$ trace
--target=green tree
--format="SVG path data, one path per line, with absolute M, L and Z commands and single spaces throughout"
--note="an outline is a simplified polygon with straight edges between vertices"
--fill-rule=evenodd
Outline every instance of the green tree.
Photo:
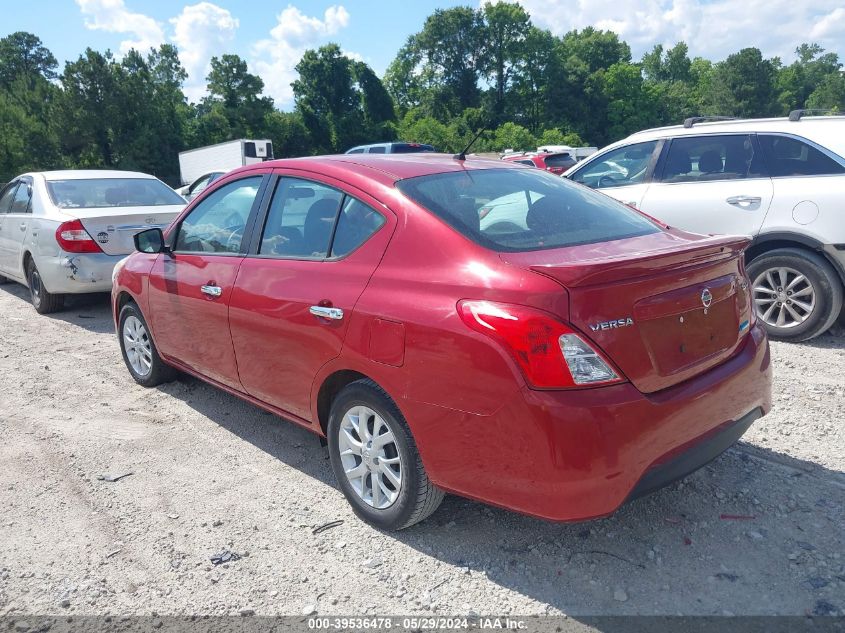
M 247 63 L 237 55 L 225 54 L 220 57 L 212 57 L 207 82 L 208 96 L 203 99 L 198 109 L 199 118 L 216 109 L 216 116 L 222 114 L 228 122 L 228 138 L 204 139 L 208 142 L 218 142 L 235 138 L 261 137 L 265 118 L 274 108 L 272 99 L 263 95 L 264 81 L 256 75 L 249 73 Z
M 57 61 L 53 55 L 42 43 L 38 37 L 31 33 L 18 31 L 0 39 L 0 88 L 9 88 L 13 82 L 24 79 L 31 90 L 40 79 L 52 80 L 56 78 Z
M 702 97 L 702 104 L 709 114 L 731 115 L 750 118 L 773 115 L 778 109 L 775 92 L 776 63 L 771 60 L 764 59 L 758 48 L 746 48 L 727 57 L 726 60 L 715 65 L 707 88 Z
M 272 140 L 276 158 L 304 156 L 313 153 L 313 148 L 308 131 L 299 113 L 289 113 L 275 110 L 268 114 L 265 123 L 266 136 Z
M 439 8 L 427 18 L 420 32 L 410 37 L 388 70 L 386 80 L 389 91 L 398 99 L 401 111 L 416 107 L 423 107 L 429 115 L 445 121 L 467 108 L 479 106 L 481 92 L 478 85 L 487 63 L 484 56 L 485 28 L 482 13 L 469 7 L 456 7 L 445 10 Z
M 529 14 L 519 5 L 506 2 L 486 3 L 482 10 L 485 27 L 484 32 L 485 36 L 482 57 L 489 61 L 481 66 L 488 77 L 495 83 L 495 103 L 494 110 L 499 117 L 504 115 L 506 91 L 514 70 L 524 55 L 524 44 L 531 28 Z
M 354 61 L 343 55 L 338 45 L 328 44 L 316 50 L 307 50 L 296 67 L 299 77 L 292 85 L 297 110 L 319 152 L 334 152 L 345 151 L 350 146 L 380 138 L 393 137 L 395 117 L 389 95 L 378 78 L 366 64 Z
M 537 149 L 537 139 L 528 129 L 512 122 L 506 122 L 497 128 L 494 133 L 492 143 L 497 151 L 502 151 L 508 149 L 512 149 L 518 151 L 525 151 Z

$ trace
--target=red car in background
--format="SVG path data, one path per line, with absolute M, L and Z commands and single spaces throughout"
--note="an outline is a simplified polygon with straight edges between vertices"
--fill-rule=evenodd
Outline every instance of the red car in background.
M 556 175 L 561 175 L 578 162 L 569 152 L 549 153 L 540 153 L 520 153 L 504 156 L 502 160 L 536 167 L 547 171 Z
M 755 319 L 742 257 L 747 238 L 694 235 L 669 228 L 601 194 L 564 179 L 502 163 L 433 154 L 397 156 L 349 155 L 271 161 L 233 171 L 208 187 L 165 232 L 155 228 L 136 235 L 137 251 L 116 268 L 112 303 L 122 354 L 133 380 L 150 387 L 173 378 L 176 370 L 191 374 L 327 438 L 331 462 L 341 490 L 361 518 L 383 529 L 402 529 L 429 516 L 448 492 L 552 520 L 570 521 L 608 515 L 625 502 L 686 475 L 718 456 L 771 408 L 771 369 L 767 337 Z M 502 209 L 508 219 L 481 223 L 481 208 Z

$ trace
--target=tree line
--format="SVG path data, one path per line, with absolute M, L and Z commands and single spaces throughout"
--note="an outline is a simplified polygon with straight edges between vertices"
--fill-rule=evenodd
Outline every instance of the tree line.
M 745 48 L 718 62 L 691 56 L 684 41 L 666 50 L 659 44 L 635 62 L 629 46 L 613 32 L 594 29 L 573 30 L 560 37 L 535 26 L 521 5 L 500 2 L 479 8 L 461 7 L 435 11 L 405 42 L 381 79 L 366 63 L 346 57 L 335 43 L 306 51 L 296 68 L 299 77 L 293 82 L 294 110 L 282 113 L 264 92 L 264 83 L 239 56 L 226 54 L 211 59 L 206 96 L 192 104 L 182 90 L 187 76 L 173 44 L 143 52 L 132 50 L 122 58 L 89 49 L 59 70 L 58 61 L 34 33 L 17 32 L 0 39 L 0 182 L 28 170 L 60 168 L 117 168 L 151 172 L 174 186 L 179 182 L 178 151 L 238 138 L 270 138 L 279 157 L 342 152 L 356 144 L 399 139 L 432 144 L 443 151 L 459 151 L 481 129 L 485 130 L 472 150 L 532 149 L 539 144 L 604 145 L 643 128 L 676 123 L 693 115 L 781 116 L 796 108 L 845 110 L 845 75 L 838 55 L 813 44 L 801 44 L 791 65 L 762 55 L 757 48 Z

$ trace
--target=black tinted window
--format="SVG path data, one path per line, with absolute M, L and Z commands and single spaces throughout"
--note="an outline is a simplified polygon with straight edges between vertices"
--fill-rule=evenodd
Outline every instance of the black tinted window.
M 772 135 L 758 135 L 758 140 L 765 155 L 771 176 L 776 177 L 803 175 L 824 175 L 845 173 L 845 167 L 816 148 L 805 142 L 791 137 Z
M 554 155 L 545 158 L 546 165 L 550 167 L 558 167 L 565 168 L 573 165 L 577 162 L 567 153 Z
M 268 212 L 259 253 L 265 255 L 274 255 L 305 259 L 326 258 L 342 195 L 338 190 L 318 183 L 294 178 L 280 178 Z
M 174 250 L 184 252 L 239 253 L 244 232 L 248 218 L 262 180 L 259 175 L 229 183 L 212 192 L 196 205 L 180 226 Z
M 383 146 L 375 146 L 369 148 L 368 153 L 386 153 L 386 148 Z
M 430 145 L 420 144 L 397 143 L 392 146 L 392 153 L 408 153 L 431 152 L 435 151 L 434 147 Z
M 677 138 L 672 140 L 663 167 L 661 180 L 665 182 L 693 182 L 750 178 L 764 174 L 760 157 L 755 155 L 753 142 L 749 135 L 711 135 L 708 136 Z
M 354 198 L 347 197 L 339 216 L 332 245 L 331 253 L 332 257 L 341 257 L 353 251 L 361 245 L 385 223 L 385 218 L 379 213 L 367 205 Z
M 653 223 L 635 211 L 607 197 L 540 170 L 490 169 L 457 172 L 418 177 L 399 181 L 396 186 L 406 195 L 441 218 L 459 232 L 482 245 L 498 251 L 522 251 L 546 249 L 620 239 L 653 233 L 659 230 Z

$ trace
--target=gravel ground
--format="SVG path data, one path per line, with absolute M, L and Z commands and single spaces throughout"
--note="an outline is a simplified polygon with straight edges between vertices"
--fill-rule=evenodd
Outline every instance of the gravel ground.
M 733 450 L 682 482 L 623 508 L 612 518 L 579 524 L 551 524 L 450 496 L 428 521 L 397 534 L 384 534 L 358 521 L 335 486 L 326 453 L 313 435 L 189 377 L 149 391 L 134 384 L 122 363 L 110 319 L 107 297 L 75 298 L 66 311 L 51 317 L 36 316 L 21 285 L 0 286 L 0 614 L 251 614 L 537 614 L 829 614 L 845 612 L 845 429 L 845 333 L 841 328 L 803 345 L 774 344 L 776 406 Z M 241 559 L 213 567 L 209 557 L 225 548 L 241 555 Z M 114 483 L 100 480 L 98 475 L 134 473 Z M 315 534 L 312 529 L 334 520 L 343 524 Z

